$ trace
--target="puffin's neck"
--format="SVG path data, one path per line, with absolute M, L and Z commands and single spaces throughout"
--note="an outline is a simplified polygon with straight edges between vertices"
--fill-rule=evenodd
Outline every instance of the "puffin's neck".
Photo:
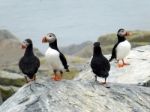
M 118 42 L 122 42 L 126 40 L 127 39 L 123 36 L 119 36 L 118 34 Z
M 93 54 L 93 56 L 103 56 L 102 53 L 101 48 L 99 47 L 94 47 Z
M 49 47 L 51 47 L 51 48 L 56 50 L 59 51 L 57 44 L 57 40 L 56 39 L 53 43 L 49 43 Z
M 24 56 L 33 56 L 34 55 L 33 50 L 33 46 L 31 45 L 29 45 L 26 49 Z

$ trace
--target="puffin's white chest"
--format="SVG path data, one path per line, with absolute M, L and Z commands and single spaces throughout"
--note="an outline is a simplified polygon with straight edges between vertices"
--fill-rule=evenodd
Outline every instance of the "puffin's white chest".
M 59 56 L 60 55 L 58 51 L 54 49 L 50 48 L 49 47 L 45 54 L 47 64 L 51 66 L 54 71 L 54 69 L 59 70 L 63 70 L 63 66 Z
M 129 53 L 131 49 L 131 44 L 126 40 L 118 44 L 117 49 L 116 47 L 116 52 L 117 60 L 124 59 Z

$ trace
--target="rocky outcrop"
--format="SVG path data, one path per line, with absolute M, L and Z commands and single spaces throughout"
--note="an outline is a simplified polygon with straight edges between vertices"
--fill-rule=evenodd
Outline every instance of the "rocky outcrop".
M 150 87 L 150 75 L 147 79 L 146 77 L 146 80 L 141 83 L 138 84 L 141 85 L 142 85 L 146 87 Z
M 1 94 L 0 93 L 1 97 L 0 95 L 1 98 L 2 103 L 4 101 L 14 94 L 19 88 L 14 86 L 8 86 L 0 85 L 0 92 Z
M 88 58 L 86 57 L 90 57 L 92 56 L 93 44 L 91 41 L 86 41 L 88 42 L 84 42 L 80 44 L 72 45 L 66 47 L 62 47 L 61 51 L 62 50 L 65 54 L 71 55 L 78 56 L 85 58 L 84 57 Z M 133 48 L 140 46 L 149 45 L 150 41 L 150 31 L 142 31 L 137 30 L 133 31 L 129 31 L 133 34 L 128 38 L 131 43 Z M 116 33 L 112 33 L 104 35 L 103 35 L 99 37 L 98 36 L 97 42 L 98 40 L 101 44 L 102 50 L 104 54 L 110 54 L 112 51 L 112 49 L 114 45 L 117 41 L 117 37 Z
M 4 71 L 0 71 L 0 101 L 4 101 L 15 93 L 19 88 L 20 87 L 25 84 L 25 82 L 24 77 L 20 75 L 15 73 L 11 73 Z
M 0 93 L 0 105 L 1 105 L 3 101 L 2 98 L 1 91 Z
M 106 88 L 98 83 L 95 83 L 93 80 L 89 81 L 75 81 L 63 80 L 65 81 L 57 82 L 50 81 L 46 82 L 39 81 L 37 82 L 43 85 L 40 85 L 32 83 L 30 89 L 30 86 L 28 85 L 23 86 L 19 91 L 0 106 L 0 112 L 114 112 L 148 112 L 150 109 L 149 105 L 150 101 L 149 97 L 150 95 L 149 90 L 150 92 L 150 88 L 147 88 L 138 86 L 130 85 L 114 84 L 110 84 L 111 88 L 109 89 Z
M 21 46 L 21 42 L 20 41 L 17 37 L 7 30 L 0 30 L 0 58 L 1 56 L 0 61 L 0 68 L 7 68 L 7 66 L 11 65 L 15 65 L 19 62 L 18 61 L 22 56 L 24 52 L 24 50 L 22 50 L 20 46 Z M 38 56 L 42 56 L 42 54 L 38 51 L 40 50 L 36 49 L 34 50 L 36 55 Z
M 108 78 L 108 82 L 122 83 L 127 84 L 138 84 L 143 85 L 147 83 L 150 79 L 149 80 L 150 74 L 150 45 L 148 45 L 146 46 L 138 47 L 133 49 L 130 53 L 126 60 L 126 61 L 131 64 L 122 68 L 118 68 L 116 62 L 111 62 L 111 67 L 110 74 Z M 79 79 L 82 80 L 86 80 L 93 79 L 94 81 L 94 74 L 90 71 L 92 70 L 88 68 L 88 69 L 79 74 L 79 76 L 74 79 L 77 80 Z M 105 56 L 109 59 L 110 57 L 110 55 Z
M 81 57 L 86 58 L 90 56 L 91 56 L 92 52 L 92 42 L 91 41 L 87 41 L 85 42 L 84 42 L 80 44 L 74 44 L 66 47 L 62 47 L 61 50 L 62 52 L 68 55 L 72 55 Z
M 149 112 L 150 108 L 150 87 L 144 87 L 137 84 L 144 81 L 149 78 L 150 58 L 149 52 L 150 46 L 144 46 L 134 49 L 129 56 L 128 61 L 132 64 L 123 68 L 117 68 L 114 62 L 111 63 L 112 67 L 110 72 L 110 76 L 108 81 L 109 89 L 103 86 L 99 83 L 94 81 L 94 76 L 90 69 L 84 70 L 78 77 L 73 80 L 63 80 L 59 82 L 56 82 L 49 79 L 45 80 L 38 80 L 25 85 L 21 88 L 11 97 L 4 102 L 0 107 L 0 112 Z
M 23 85 L 24 83 L 25 85 L 25 82 L 24 77 L 20 75 L 15 73 L 11 73 L 4 71 L 0 71 L 0 85 L 11 86 L 15 86 L 19 87 Z

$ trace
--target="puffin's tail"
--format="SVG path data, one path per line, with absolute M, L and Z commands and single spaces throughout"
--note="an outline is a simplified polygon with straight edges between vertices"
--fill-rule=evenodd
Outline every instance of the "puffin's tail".
M 67 65 L 65 66 L 66 72 L 70 72 L 69 67 L 69 65 Z
M 109 62 L 111 62 L 114 58 L 112 55 L 111 58 L 110 57 Z

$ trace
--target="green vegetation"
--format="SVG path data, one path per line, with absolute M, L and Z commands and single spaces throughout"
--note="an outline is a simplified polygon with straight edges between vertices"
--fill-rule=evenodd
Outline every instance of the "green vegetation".
M 4 101 L 11 96 L 17 91 L 17 88 L 12 86 L 1 86 L 0 84 L 0 91 L 2 98 L 3 102 Z
M 134 47 L 141 46 L 150 44 L 150 32 L 148 31 L 141 31 L 137 30 L 135 31 L 131 31 L 131 33 L 132 35 L 128 37 L 128 39 L 131 43 L 133 48 Z M 114 45 L 117 41 L 117 37 L 115 33 L 111 33 L 113 34 L 103 35 L 105 36 L 100 36 L 98 39 L 99 42 L 101 42 L 102 49 L 104 54 L 110 54 L 112 49 Z
M 1 80 L 0 84 L 3 85 L 12 85 L 18 87 L 20 87 L 25 84 L 25 79 L 24 78 L 22 79 L 17 78 L 19 79 L 12 79 L 4 78 L 0 78 Z
M 67 56 L 69 55 L 65 56 L 67 59 L 69 66 L 70 72 L 64 72 L 63 77 L 63 79 L 71 80 L 72 79 L 79 73 L 81 68 L 79 67 L 82 65 L 86 63 L 87 61 L 87 59 L 85 58 L 83 58 L 75 56 Z M 39 73 L 38 77 L 39 75 L 40 77 L 42 73 L 42 75 L 43 77 L 43 75 L 45 76 L 51 77 L 49 76 L 53 74 L 53 73 L 52 69 L 48 68 L 48 67 L 46 63 L 45 57 L 41 57 L 43 58 L 40 58 L 41 66 L 40 70 L 44 71 L 45 72 L 44 75 L 43 72 L 41 73 Z
M 68 60 L 69 64 L 81 64 L 86 62 L 88 60 L 86 58 L 82 58 L 77 56 L 66 56 L 67 60 Z
M 65 72 L 63 76 L 63 79 L 71 80 L 72 79 L 79 73 L 79 71 L 75 69 L 70 69 L 70 72 Z

